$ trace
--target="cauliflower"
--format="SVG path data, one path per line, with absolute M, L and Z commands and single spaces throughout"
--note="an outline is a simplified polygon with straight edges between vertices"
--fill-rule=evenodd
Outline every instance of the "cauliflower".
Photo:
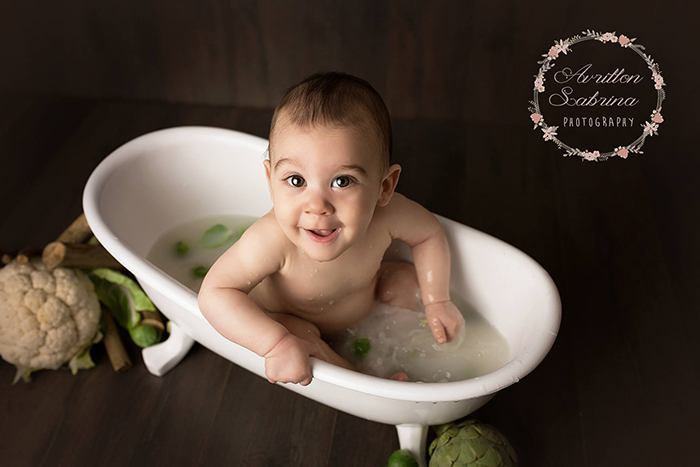
M 0 357 L 18 368 L 13 384 L 21 377 L 28 382 L 30 372 L 42 369 L 57 369 L 68 361 L 74 375 L 79 368 L 88 368 L 94 365 L 89 356 L 89 349 L 92 344 L 101 340 L 102 334 L 99 329 L 101 309 L 93 284 L 83 272 L 77 269 L 57 268 L 51 271 L 36 257 L 22 266 L 13 261 L 0 270 Z

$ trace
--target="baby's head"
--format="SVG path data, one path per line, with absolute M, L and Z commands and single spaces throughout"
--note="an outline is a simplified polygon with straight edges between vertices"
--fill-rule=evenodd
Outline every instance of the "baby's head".
M 366 81 L 343 73 L 331 72 L 314 74 L 286 91 L 275 109 L 270 130 L 269 160 L 264 161 L 271 195 L 278 223 L 289 239 L 311 257 L 319 261 L 329 261 L 337 257 L 364 235 L 371 221 L 376 207 L 388 204 L 396 186 L 401 168 L 397 164 L 391 165 L 392 137 L 389 113 L 381 97 Z M 326 232 L 315 235 L 313 230 L 333 230 L 332 234 L 322 237 Z
M 277 104 L 271 122 L 268 151 L 271 159 L 274 158 L 276 136 L 285 130 L 300 131 L 307 131 L 323 127 L 350 130 L 355 132 L 357 136 L 371 144 L 380 164 L 380 170 L 383 174 L 391 165 L 392 145 L 392 132 L 389 112 L 382 98 L 368 82 L 354 76 L 339 72 L 325 72 L 312 75 L 287 90 Z

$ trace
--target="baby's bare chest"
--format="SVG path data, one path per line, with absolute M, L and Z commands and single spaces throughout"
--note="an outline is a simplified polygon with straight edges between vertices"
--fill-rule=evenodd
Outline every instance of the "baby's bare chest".
M 304 257 L 294 258 L 286 267 L 273 277 L 272 283 L 278 288 L 278 292 L 293 305 L 301 309 L 311 311 L 318 308 L 317 304 L 326 303 L 335 300 L 334 304 L 342 305 L 343 299 L 358 293 L 365 292 L 373 283 L 376 275 L 380 268 L 383 255 L 389 245 L 383 246 L 375 243 L 362 249 L 349 250 L 331 262 L 317 262 Z
M 326 262 L 318 262 L 302 255 L 288 259 L 283 269 L 268 277 L 251 292 L 252 297 L 270 311 L 291 313 L 316 324 L 323 333 L 333 333 L 359 321 L 368 313 L 375 298 L 377 274 L 381 267 L 383 257 L 392 239 L 387 235 L 374 237 L 354 246 L 332 261 Z

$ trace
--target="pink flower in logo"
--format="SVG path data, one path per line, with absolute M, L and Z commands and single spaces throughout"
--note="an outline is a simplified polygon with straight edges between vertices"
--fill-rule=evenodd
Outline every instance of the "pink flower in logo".
M 561 47 L 557 45 L 550 47 L 548 54 L 551 57 L 557 58 L 559 54 L 561 51 Z
M 663 77 L 659 74 L 654 74 L 652 78 L 655 82 L 655 89 L 661 89 L 661 87 L 665 85 L 665 83 Z
M 601 36 L 601 40 L 604 42 L 611 41 L 615 44 L 618 40 L 617 35 L 616 37 L 614 33 L 607 32 L 609 33 L 606 33 Z
M 545 88 L 544 89 L 543 83 L 545 80 L 545 78 L 543 77 L 537 77 L 534 82 L 534 86 L 538 91 L 539 92 L 544 92 Z
M 591 161 L 596 160 L 599 154 L 599 151 L 590 152 L 586 150 L 583 154 L 583 159 L 586 160 Z
M 664 120 L 660 112 L 657 112 L 655 109 L 652 114 L 652 118 L 651 118 L 653 122 L 658 123 L 658 124 L 663 123 Z
M 533 113 L 532 115 L 531 113 L 531 118 L 535 125 L 533 128 L 535 130 L 542 117 L 542 115 L 537 113 Z
M 622 47 L 628 47 L 636 38 L 629 39 L 628 37 L 624 35 L 620 35 L 619 38 L 619 42 Z
M 627 148 L 623 147 L 619 147 L 615 149 L 615 151 L 614 155 L 616 155 L 621 157 L 625 160 L 628 156 L 628 152 Z

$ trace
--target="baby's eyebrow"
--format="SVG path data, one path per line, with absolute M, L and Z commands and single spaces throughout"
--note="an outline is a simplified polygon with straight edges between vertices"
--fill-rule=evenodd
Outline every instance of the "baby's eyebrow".
M 291 158 L 280 158 L 276 163 L 274 168 L 277 169 L 284 163 L 291 163 L 300 166 L 299 162 L 295 159 Z
M 350 170 L 354 170 L 358 172 L 362 175 L 366 177 L 368 176 L 367 171 L 359 165 L 355 165 L 351 164 L 352 165 L 343 165 L 339 167 L 340 170 L 345 171 Z M 276 171 L 283 163 L 292 164 L 299 166 L 302 166 L 296 159 L 290 158 L 280 158 L 276 163 L 274 167 Z
M 344 165 L 340 167 L 340 170 L 355 170 L 359 172 L 364 176 L 367 176 L 367 171 L 360 166 L 356 165 Z

